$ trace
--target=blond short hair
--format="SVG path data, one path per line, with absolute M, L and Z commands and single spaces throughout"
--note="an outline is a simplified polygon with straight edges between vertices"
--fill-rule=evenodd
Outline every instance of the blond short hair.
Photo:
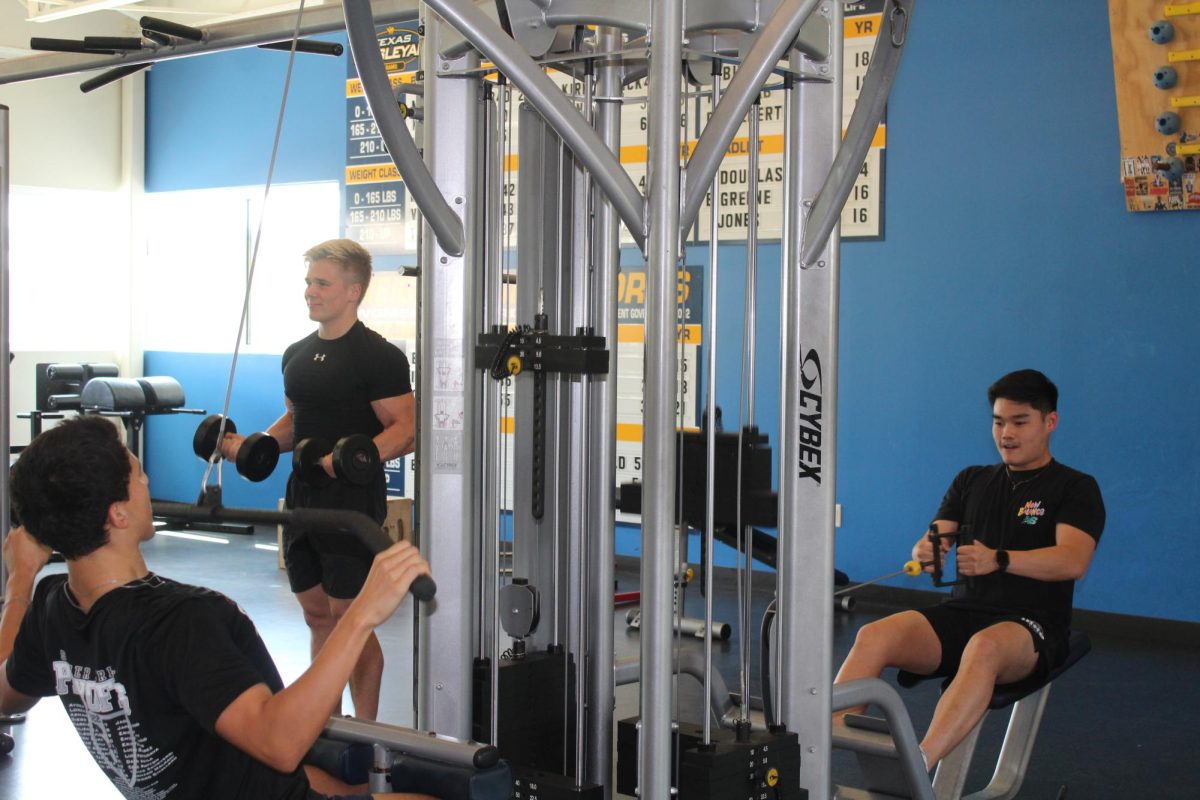
M 332 239 L 313 246 L 304 255 L 306 266 L 318 261 L 327 260 L 339 263 L 345 271 L 350 274 L 350 282 L 361 284 L 364 297 L 370 284 L 372 273 L 372 256 L 360 243 L 350 239 Z

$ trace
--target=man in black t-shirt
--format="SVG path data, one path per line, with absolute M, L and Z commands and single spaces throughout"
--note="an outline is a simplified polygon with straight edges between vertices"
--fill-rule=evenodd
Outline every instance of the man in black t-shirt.
M 4 541 L 4 559 L 9 571 L 0 626 L 0 711 L 10 713 L 30 709 L 40 697 L 58 696 L 87 749 L 116 788 L 126 797 L 172 799 L 314 800 L 320 793 L 354 791 L 322 771 L 298 765 L 327 722 L 368 634 L 392 614 L 416 577 L 429 569 L 414 547 L 400 542 L 377 556 L 362 591 L 330 635 L 329 646 L 296 683 L 286 688 L 252 622 L 232 601 L 215 591 L 179 584 L 149 572 L 139 546 L 155 535 L 147 478 L 109 419 L 84 415 L 41 434 L 23 452 L 13 471 L 11 495 L 24 527 L 12 529 Z M 68 571 L 33 583 L 53 547 L 66 557 Z
M 969 525 L 975 542 L 957 546 L 957 573 L 969 580 L 955 587 L 952 596 L 934 608 L 902 612 L 862 627 L 835 683 L 877 676 L 888 666 L 918 674 L 953 677 L 938 704 L 921 747 L 928 769 L 951 751 L 983 717 L 996 684 L 1040 684 L 1067 656 L 1074 582 L 1085 575 L 1105 524 L 1105 508 L 1095 479 L 1053 460 L 1048 442 L 1058 423 L 1056 386 L 1037 370 L 1022 370 L 1005 375 L 988 389 L 993 415 L 993 437 L 1001 458 L 1000 465 L 967 467 L 955 477 L 935 517 L 939 532 L 950 533 Z M 933 557 L 932 545 L 924 535 L 912 549 L 912 558 L 927 564 Z M 943 555 L 950 549 L 949 540 L 942 540 Z
M 287 482 L 287 508 L 309 507 L 359 510 L 382 524 L 386 515 L 386 477 L 381 464 L 414 451 L 415 402 L 410 383 L 408 362 L 403 352 L 358 320 L 357 311 L 371 279 L 371 255 L 353 240 L 340 239 L 319 243 L 305 254 L 307 269 L 305 298 L 311 319 L 318 322 L 318 330 L 287 348 L 282 359 L 286 412 L 266 431 L 279 442 L 281 451 L 289 451 L 304 439 L 318 437 L 332 444 L 352 433 L 372 437 L 380 455 L 380 467 L 369 484 L 364 486 L 336 480 L 326 486 L 314 487 L 293 473 Z M 284 559 L 290 585 L 302 608 L 311 635 L 311 653 L 314 659 L 362 586 L 370 566 L 369 562 L 316 548 L 302 530 L 288 529 L 284 531 Z M 379 643 L 372 634 L 349 681 L 356 716 L 366 719 L 376 719 L 384 660 Z M 234 460 L 243 436 L 229 433 L 222 448 L 226 457 Z M 335 476 L 331 454 L 320 462 L 328 475 Z

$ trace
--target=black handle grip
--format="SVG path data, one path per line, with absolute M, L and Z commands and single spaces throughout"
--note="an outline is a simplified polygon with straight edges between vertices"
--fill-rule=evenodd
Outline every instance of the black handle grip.
M 423 601 L 428 601 L 433 599 L 437 591 L 436 583 L 432 577 L 423 573 L 417 577 L 410 586 L 410 593 L 417 599 Z
M 295 44 L 295 52 L 331 56 L 341 56 L 345 49 L 341 43 L 307 39 L 298 39 Z M 285 41 L 258 45 L 259 49 L 277 50 L 287 52 L 292 50 L 292 41 Z
M 190 41 L 201 41 L 206 37 L 203 30 L 159 18 L 148 16 L 142 16 L 139 21 L 140 27 L 146 30 Z

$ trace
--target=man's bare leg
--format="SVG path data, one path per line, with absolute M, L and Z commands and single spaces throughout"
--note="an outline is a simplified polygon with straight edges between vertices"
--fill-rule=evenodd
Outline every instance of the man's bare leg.
M 915 611 L 904 611 L 866 625 L 859 630 L 854 644 L 833 682 L 843 683 L 858 679 L 879 677 L 885 667 L 895 667 L 920 674 L 929 674 L 936 670 L 941 660 L 941 644 L 928 621 L 923 615 Z M 866 706 L 859 706 L 834 713 L 834 721 L 839 722 L 848 713 L 862 713 Z
M 966 737 L 985 713 L 996 685 L 1017 681 L 1031 674 L 1037 663 L 1037 657 L 1029 631 L 1016 622 L 1003 622 L 984 629 L 972 637 L 964 650 L 958 672 L 937 704 L 931 724 L 921 745 L 930 766 L 944 757 Z
M 331 600 L 320 584 L 309 589 L 295 594 L 295 596 L 301 606 L 306 624 L 309 628 L 311 636 L 310 649 L 310 655 L 313 659 L 320 651 L 337 622 L 331 606 Z
M 376 635 L 372 632 L 367 639 L 357 662 L 351 674 L 349 684 L 356 718 L 373 720 L 377 718 L 384 661 L 382 649 Z M 352 601 L 344 599 L 330 598 L 330 604 L 335 621 L 345 614 Z

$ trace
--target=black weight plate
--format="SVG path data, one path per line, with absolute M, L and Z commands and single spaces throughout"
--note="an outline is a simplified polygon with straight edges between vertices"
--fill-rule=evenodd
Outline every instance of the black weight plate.
M 222 416 L 218 414 L 212 414 L 205 418 L 197 428 L 193 440 L 193 452 L 203 460 L 208 460 L 217 446 L 217 437 L 220 431 Z M 225 425 L 225 433 L 236 433 L 236 426 L 230 418 Z
M 379 470 L 380 457 L 376 446 L 370 437 L 359 434 L 342 438 L 332 452 L 335 471 L 341 479 L 356 485 L 369 485 Z
M 278 442 L 272 437 L 264 433 L 255 433 L 245 439 L 238 451 L 236 467 L 238 472 L 247 479 L 254 482 L 260 482 L 270 476 L 278 463 L 280 451 Z

